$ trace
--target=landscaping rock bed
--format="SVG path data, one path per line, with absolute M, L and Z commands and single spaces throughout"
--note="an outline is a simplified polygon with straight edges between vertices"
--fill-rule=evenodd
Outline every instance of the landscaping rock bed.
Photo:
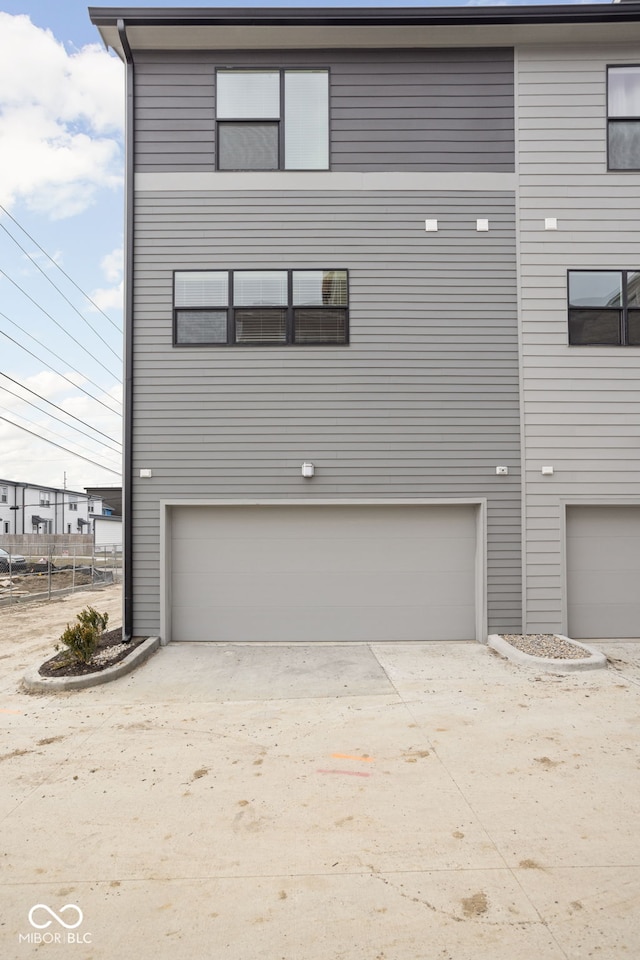
M 533 656 L 555 659 L 586 659 L 591 655 L 584 647 L 580 647 L 563 637 L 547 634 L 529 634 L 525 635 L 502 635 L 505 640 L 520 651 Z
M 560 673 L 606 668 L 607 659 L 601 652 L 587 645 L 558 634 L 529 634 L 525 635 L 489 635 L 487 643 L 490 648 L 502 656 L 521 665 L 532 667 L 540 671 Z
M 99 672 L 123 660 L 139 646 L 147 637 L 134 637 L 128 642 L 123 642 L 122 635 L 122 627 L 104 633 L 96 652 L 90 663 L 84 663 L 77 661 L 69 663 L 67 650 L 60 652 L 40 666 L 38 673 L 44 677 L 54 678 L 83 676 Z

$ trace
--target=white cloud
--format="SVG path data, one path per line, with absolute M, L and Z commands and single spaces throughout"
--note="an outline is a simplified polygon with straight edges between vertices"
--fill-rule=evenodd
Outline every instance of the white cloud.
M 101 310 L 114 309 L 122 311 L 124 300 L 124 285 L 123 281 L 124 255 L 124 249 L 120 246 L 104 257 L 100 264 L 103 273 L 106 279 L 112 286 L 97 289 L 92 292 L 91 298 Z
M 123 65 L 98 45 L 88 45 L 70 54 L 50 31 L 37 28 L 26 15 L 14 16 L 0 12 L 0 202 L 7 206 L 21 199 L 34 209 L 56 218 L 71 216 L 87 209 L 98 189 L 118 187 L 122 181 Z
M 42 371 L 34 375 L 21 378 L 21 382 L 28 388 L 33 391 L 48 399 L 52 399 L 61 394 L 67 393 L 71 388 L 69 383 L 60 375 L 54 372 Z M 65 376 L 78 386 L 82 386 L 86 383 L 86 379 L 80 374 L 73 371 L 66 371 Z M 56 402 L 60 403 L 56 398 Z
M 101 268 L 107 280 L 114 283 L 118 282 L 122 278 L 124 261 L 124 251 L 122 246 L 120 246 L 102 259 L 101 264 Z
M 92 300 L 101 310 L 106 311 L 112 309 L 122 311 L 124 300 L 124 284 L 122 280 L 120 283 L 113 287 L 98 289 L 92 293 Z

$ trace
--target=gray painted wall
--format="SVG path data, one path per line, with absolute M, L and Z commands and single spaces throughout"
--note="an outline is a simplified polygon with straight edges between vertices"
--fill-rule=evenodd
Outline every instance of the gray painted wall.
M 521 598 L 518 374 L 514 200 L 511 192 L 362 191 L 356 194 L 336 191 L 181 191 L 137 194 L 136 231 L 134 450 L 134 632 L 152 634 L 159 630 L 159 498 L 244 497 L 488 497 L 488 605 L 490 629 L 500 632 L 520 630 Z M 351 345 L 346 347 L 176 348 L 172 346 L 172 270 L 183 268 L 244 268 L 348 267 L 350 274 Z M 318 472 L 311 484 L 299 476 L 302 460 L 313 460 Z M 424 219 L 438 218 L 439 232 L 425 233 Z M 491 230 L 476 232 L 476 217 L 489 217 Z M 495 476 L 496 464 L 509 465 L 509 476 Z M 152 480 L 137 479 L 142 467 L 153 469 Z
M 576 48 L 565 46 L 523 47 L 516 54 L 520 232 L 520 263 L 526 482 L 526 624 L 531 632 L 567 629 L 563 583 L 564 563 L 561 498 L 590 502 L 633 501 L 640 492 L 640 347 L 568 347 L 567 334 L 566 270 L 572 268 L 640 269 L 640 175 L 636 173 L 608 173 L 606 167 L 606 64 L 640 62 L 638 45 Z M 544 217 L 558 217 L 558 232 L 544 231 Z M 553 477 L 541 477 L 542 464 L 554 465 Z
M 342 51 L 280 51 L 173 53 L 136 53 L 136 154 L 138 171 L 204 171 L 214 169 L 215 97 L 215 68 L 227 65 L 329 67 L 331 74 L 331 169 L 338 171 L 411 171 L 415 170 L 512 171 L 514 167 L 513 51 L 503 49 L 473 49 Z

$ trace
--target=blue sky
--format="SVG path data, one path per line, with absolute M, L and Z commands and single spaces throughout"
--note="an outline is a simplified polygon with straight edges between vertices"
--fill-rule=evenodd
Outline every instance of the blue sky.
M 90 21 L 85 0 L 0 0 L 0 205 L 0 308 L 0 406 L 0 478 L 31 481 L 78 490 L 86 485 L 119 482 L 121 425 L 122 283 L 123 213 L 123 66 L 104 46 Z M 225 7 L 344 7 L 340 0 L 312 3 L 290 0 L 227 1 Z M 353 7 L 460 6 L 455 0 L 441 0 L 436 4 L 352 0 Z M 82 456 L 84 460 L 37 438 L 46 437 Z M 130 6 L 159 6 L 154 0 L 139 0 Z M 213 6 L 192 0 L 183 6 Z M 43 402 L 23 387 L 43 396 Z M 74 284 L 91 296 L 91 303 Z

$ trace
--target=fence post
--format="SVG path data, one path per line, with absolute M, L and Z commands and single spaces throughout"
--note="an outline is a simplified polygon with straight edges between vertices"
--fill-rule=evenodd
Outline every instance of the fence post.
M 52 547 L 53 546 L 49 545 L 48 550 L 48 565 L 47 563 L 48 571 L 48 599 L 51 600 L 52 580 L 52 569 L 51 571 L 52 563 Z

